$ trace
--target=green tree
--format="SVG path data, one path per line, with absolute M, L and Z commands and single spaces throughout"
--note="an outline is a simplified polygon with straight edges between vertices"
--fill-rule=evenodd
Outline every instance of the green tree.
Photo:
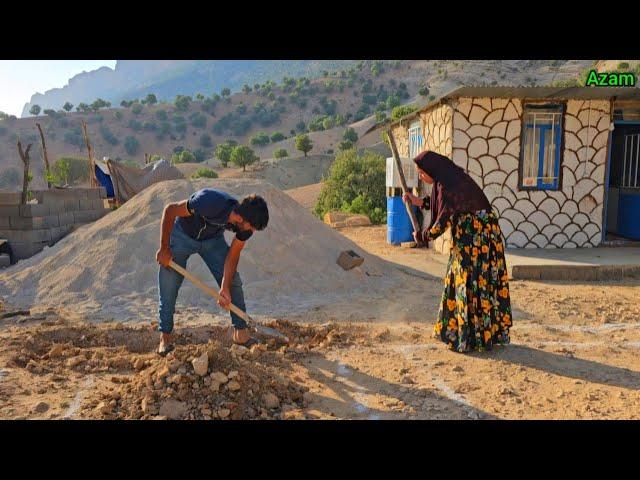
M 323 183 L 322 189 L 314 210 L 315 214 L 322 218 L 325 213 L 332 211 L 342 211 L 367 215 L 373 223 L 383 223 L 386 217 L 385 178 L 386 180 L 386 162 L 382 155 L 369 151 L 359 154 L 354 148 L 340 152 L 337 156 L 330 169 L 328 176 Z
M 41 110 L 41 108 L 39 105 L 35 104 L 30 108 L 29 113 L 35 116 L 38 116 Z
M 143 109 L 143 108 L 142 104 L 138 103 L 136 103 L 132 105 L 131 110 L 133 114 L 137 115 L 141 113 Z
M 271 134 L 271 142 L 274 143 L 282 140 L 285 139 L 285 135 L 283 133 L 279 132 L 275 132 Z
M 131 136 L 127 136 L 124 141 L 124 145 L 125 151 L 131 156 L 135 156 L 138 152 L 140 147 L 140 143 L 139 142 L 135 137 Z
M 115 111 L 114 114 L 114 118 L 117 120 L 121 120 L 123 117 L 123 113 L 120 111 Z
M 67 101 L 63 106 L 62 108 L 67 112 L 70 112 L 73 108 L 74 105 Z
M 428 87 L 426 85 L 422 85 L 419 89 L 418 93 L 422 96 L 428 96 L 430 91 Z
M 254 146 L 264 146 L 268 144 L 269 144 L 270 140 L 269 135 L 264 132 L 257 132 L 250 140 L 250 144 Z
M 416 111 L 417 107 L 413 105 L 405 105 L 399 106 L 393 108 L 391 115 L 391 119 L 395 121 L 407 115 Z
M 243 168 L 243 172 L 246 171 L 246 166 L 254 163 L 258 161 L 259 157 L 255 154 L 253 150 L 247 146 L 242 145 L 240 146 L 233 147 L 230 160 L 233 164 Z
M 288 157 L 288 153 L 286 149 L 280 148 L 275 151 L 273 155 L 274 155 L 274 158 L 278 158 L 276 159 Z
M 234 146 L 227 143 L 223 143 L 218 145 L 217 145 L 214 151 L 215 156 L 220 162 L 223 167 L 227 167 L 229 162 L 231 158 L 231 154 Z
M 251 87 L 247 84 L 245 84 L 242 89 L 243 93 L 247 94 L 251 92 L 252 91 Z
M 348 140 L 344 140 L 339 143 L 338 148 L 340 151 L 344 150 L 348 150 L 352 148 L 353 148 L 353 142 L 352 142 Z
M 196 159 L 194 154 L 188 150 L 183 149 L 173 154 L 171 158 L 171 164 L 186 163 L 196 163 Z
M 198 178 L 218 178 L 218 174 L 213 170 L 208 168 L 198 168 L 191 176 L 191 178 L 197 179 Z
M 182 95 L 177 95 L 174 101 L 174 105 L 177 110 L 182 111 L 187 111 L 191 102 L 191 97 Z
M 305 158 L 307 155 L 307 153 L 311 151 L 313 147 L 313 143 L 309 136 L 305 134 L 301 134 L 296 137 L 295 141 L 295 145 L 296 149 L 304 153 Z
M 229 97 L 231 93 L 230 89 L 228 88 L 223 88 L 221 91 L 221 96 L 224 97 Z
M 323 121 L 322 123 L 324 131 L 325 130 L 327 130 L 333 128 L 334 124 L 334 122 L 333 118 L 329 117 L 326 117 Z
M 152 105 L 156 104 L 158 101 L 156 95 L 152 93 L 150 93 L 140 102 L 144 104 Z
M 104 100 L 100 98 L 99 98 L 93 102 L 90 106 L 92 111 L 96 112 L 102 108 L 107 108 L 111 106 L 111 103 Z
M 356 131 L 353 128 L 349 127 L 350 128 L 347 128 L 343 134 L 343 140 L 349 141 L 353 143 L 357 142 L 358 140 L 358 135 Z
M 155 114 L 156 118 L 161 121 L 166 121 L 168 117 L 166 111 L 164 110 L 157 110 Z

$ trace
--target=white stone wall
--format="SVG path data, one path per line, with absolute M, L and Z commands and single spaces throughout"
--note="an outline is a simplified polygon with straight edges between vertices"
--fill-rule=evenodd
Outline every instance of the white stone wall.
M 518 188 L 522 103 L 519 99 L 462 98 L 453 103 L 453 161 L 467 171 L 482 188 L 500 217 L 500 222 L 508 247 L 544 248 L 567 247 L 591 247 L 601 243 L 601 229 L 603 217 L 604 180 L 610 117 L 610 103 L 606 101 L 568 101 L 565 117 L 564 148 L 562 155 L 562 170 L 561 191 L 520 191 Z

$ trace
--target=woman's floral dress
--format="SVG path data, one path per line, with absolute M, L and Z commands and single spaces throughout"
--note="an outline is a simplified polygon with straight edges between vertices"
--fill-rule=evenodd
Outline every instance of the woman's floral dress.
M 504 244 L 497 216 L 491 211 L 483 211 L 457 214 L 447 220 L 445 225 L 436 224 L 428 232 L 428 237 L 432 239 L 442 234 L 448 227 L 452 228 L 452 246 L 445 281 L 445 286 L 434 331 L 435 335 L 448 345 L 451 350 L 461 352 L 490 350 L 494 344 L 509 344 L 509 330 L 512 324 L 512 317 L 507 270 L 504 253 Z

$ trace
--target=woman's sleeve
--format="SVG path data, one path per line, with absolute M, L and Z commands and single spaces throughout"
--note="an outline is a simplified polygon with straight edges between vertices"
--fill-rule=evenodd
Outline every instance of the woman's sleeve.
M 423 238 L 432 240 L 438 237 L 445 232 L 447 228 L 451 227 L 451 220 L 449 216 L 445 219 L 439 219 L 433 224 L 431 228 L 425 229 L 423 232 Z

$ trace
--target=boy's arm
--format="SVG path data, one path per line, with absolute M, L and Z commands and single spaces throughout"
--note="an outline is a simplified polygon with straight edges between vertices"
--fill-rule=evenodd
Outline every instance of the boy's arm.
M 162 266 L 167 267 L 172 259 L 172 255 L 169 246 L 170 237 L 174 222 L 177 217 L 186 217 L 191 215 L 187 208 L 187 199 L 180 202 L 168 204 L 163 211 L 161 224 L 160 247 L 156 254 L 156 259 Z

